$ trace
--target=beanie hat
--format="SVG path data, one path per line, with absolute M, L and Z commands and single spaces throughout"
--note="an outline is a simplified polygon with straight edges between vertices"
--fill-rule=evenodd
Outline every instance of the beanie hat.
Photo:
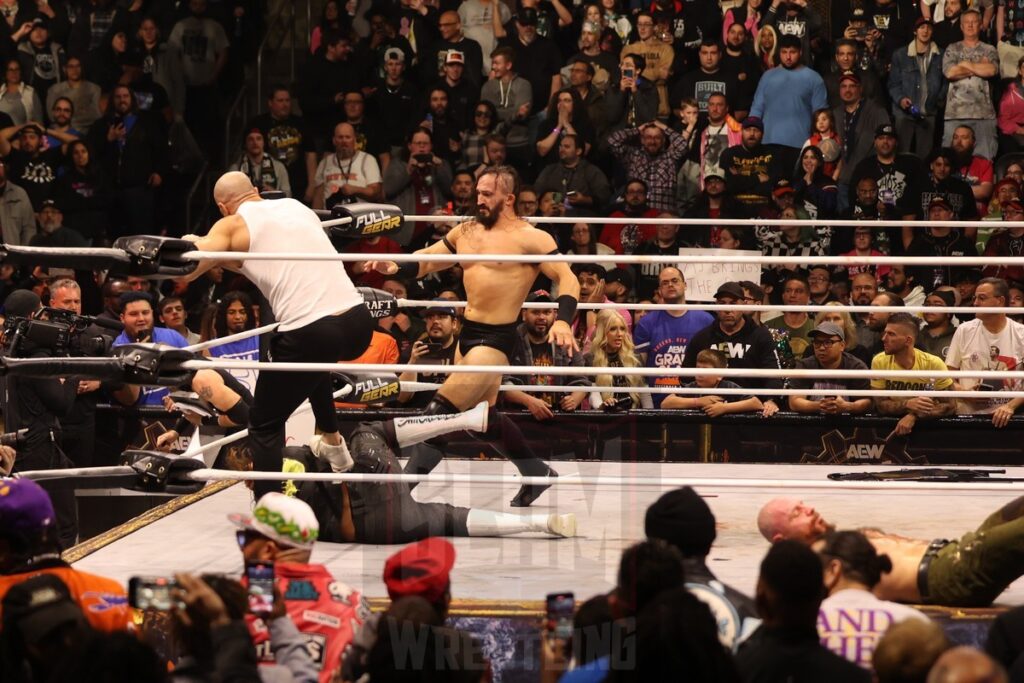
M 645 531 L 648 539 L 661 539 L 678 548 L 685 557 L 702 557 L 707 555 L 716 537 L 715 519 L 708 505 L 692 488 L 687 486 L 666 493 L 647 509 L 645 520 Z

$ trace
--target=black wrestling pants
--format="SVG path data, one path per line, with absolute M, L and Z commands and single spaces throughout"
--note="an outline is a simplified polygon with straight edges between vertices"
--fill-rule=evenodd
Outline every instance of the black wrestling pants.
M 281 372 L 264 370 L 260 373 L 254 393 L 254 403 L 250 412 L 249 440 L 252 448 L 254 471 L 282 472 L 282 451 L 285 445 L 285 423 L 297 407 L 309 398 L 317 427 L 324 432 L 338 432 L 338 422 L 333 400 L 330 372 Z M 365 306 L 360 305 L 340 315 L 323 317 L 301 328 L 273 335 L 270 344 L 270 361 L 275 362 L 301 362 L 316 363 L 346 361 L 359 357 L 370 344 L 375 323 Z M 257 481 L 253 487 L 256 498 L 272 491 L 281 491 L 283 482 Z

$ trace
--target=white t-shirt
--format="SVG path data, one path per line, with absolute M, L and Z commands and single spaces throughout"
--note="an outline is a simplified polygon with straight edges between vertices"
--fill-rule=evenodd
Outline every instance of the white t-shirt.
M 928 621 L 928 617 L 914 608 L 898 603 L 881 600 L 868 591 L 853 589 L 846 589 L 837 592 L 825 599 L 820 606 L 817 627 L 822 645 L 838 655 L 866 669 L 872 669 L 872 657 L 877 643 L 892 624 L 909 619 L 919 619 Z
M 965 370 L 1003 370 L 1014 371 L 1020 366 L 1024 357 L 1024 325 L 1007 319 L 1005 327 L 997 334 L 991 334 L 977 318 L 961 324 L 954 333 L 945 359 L 947 366 Z M 999 406 L 1008 402 L 1009 398 L 1000 398 L 991 391 L 987 391 L 978 399 L 958 399 L 958 414 L 990 414 Z M 1021 386 L 1021 380 L 1004 379 L 984 381 L 1000 390 L 1018 390 Z M 967 390 L 974 389 L 980 382 L 975 378 L 961 378 L 960 383 Z
M 506 24 L 511 18 L 511 12 L 506 4 L 497 0 L 484 3 L 479 0 L 466 0 L 457 8 L 465 37 L 474 40 L 479 43 L 484 57 L 483 76 L 487 75 L 490 68 L 489 56 L 498 44 L 493 31 L 492 16 L 495 6 L 499 8 L 501 24 Z
M 255 284 L 267 299 L 282 331 L 295 330 L 326 316 L 344 312 L 364 302 L 350 280 L 342 263 L 337 261 L 257 260 L 244 260 L 240 271 Z M 236 212 L 245 220 L 250 239 L 249 253 L 278 253 L 283 254 L 316 253 L 332 254 L 337 253 L 326 234 L 317 215 L 302 203 L 293 199 L 245 201 Z
M 365 187 L 373 183 L 381 183 L 381 175 L 378 163 L 374 157 L 362 151 L 357 150 L 352 158 L 345 160 L 340 160 L 337 154 L 326 155 L 319 163 L 315 175 L 314 184 L 318 186 L 323 185 L 323 195 L 325 199 L 331 196 L 346 184 L 359 187 Z

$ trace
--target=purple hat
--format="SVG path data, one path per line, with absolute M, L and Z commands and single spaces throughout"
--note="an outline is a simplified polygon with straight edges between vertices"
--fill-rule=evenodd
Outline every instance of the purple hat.
M 55 522 L 55 514 L 49 495 L 34 481 L 25 479 L 1 479 L 0 484 L 0 535 L 10 532 L 31 533 L 38 532 L 53 526 Z

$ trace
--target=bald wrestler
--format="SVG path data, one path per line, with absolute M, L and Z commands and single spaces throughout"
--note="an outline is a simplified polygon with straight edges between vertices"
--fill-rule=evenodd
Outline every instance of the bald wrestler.
M 579 352 L 570 327 L 579 298 L 579 283 L 566 263 L 499 262 L 495 263 L 469 262 L 462 264 L 467 303 L 455 363 L 467 365 L 508 365 L 517 337 L 516 333 L 523 301 L 540 272 L 557 284 L 559 309 L 556 322 L 551 326 L 548 341 L 572 352 Z M 369 262 L 365 267 L 412 280 L 452 267 L 461 255 L 489 254 L 544 255 L 558 253 L 555 241 L 549 234 L 520 219 L 515 210 L 519 179 L 514 169 L 504 166 L 487 168 L 477 181 L 477 213 L 473 220 L 457 225 L 440 241 L 415 253 L 453 255 L 453 263 L 406 263 L 400 267 L 392 262 Z M 428 415 L 456 413 L 485 400 L 492 406 L 489 429 L 483 437 L 514 463 L 521 474 L 531 476 L 556 476 L 555 472 L 534 454 L 517 426 L 507 417 L 493 410 L 501 380 L 501 373 L 451 373 L 423 413 Z M 411 473 L 427 473 L 439 462 L 421 451 L 411 457 L 405 471 Z M 529 506 L 547 487 L 523 486 L 510 503 L 515 507 Z
M 214 187 L 214 199 L 223 216 L 204 237 L 188 236 L 200 251 L 239 252 L 239 260 L 202 259 L 187 279 L 193 280 L 217 265 L 242 273 L 260 289 L 280 325 L 269 344 L 269 360 L 276 362 L 334 362 L 357 359 L 368 347 L 375 324 L 340 262 L 247 261 L 245 253 L 335 253 L 316 213 L 295 199 L 264 200 L 245 174 L 231 171 L 221 176 Z M 249 417 L 249 437 L 256 471 L 280 471 L 285 440 L 285 422 L 295 409 L 308 397 L 321 437 L 314 437 L 310 447 L 343 470 L 351 466 L 352 460 L 340 435 L 328 373 L 292 373 L 260 372 Z M 280 488 L 279 482 L 256 482 L 255 497 Z
M 966 607 L 989 606 L 1010 584 L 1024 573 L 1024 497 L 1020 497 L 991 514 L 976 530 L 965 533 L 957 540 L 938 539 L 933 541 L 909 538 L 871 528 L 859 529 L 871 542 L 879 554 L 887 554 L 893 562 L 893 571 L 884 575 L 873 591 L 879 598 L 901 602 Z M 813 507 L 794 499 L 778 498 L 770 501 L 760 509 L 757 521 L 761 534 L 772 543 L 787 538 L 812 545 L 833 528 Z

